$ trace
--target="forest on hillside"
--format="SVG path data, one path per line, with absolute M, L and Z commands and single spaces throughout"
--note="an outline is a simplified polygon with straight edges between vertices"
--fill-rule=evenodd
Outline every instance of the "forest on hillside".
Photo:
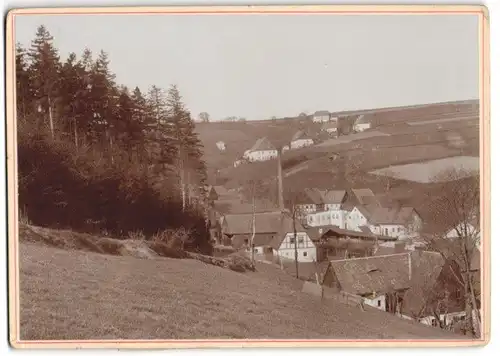
M 16 87 L 18 151 L 19 204 L 21 218 L 36 225 L 90 232 L 106 231 L 117 237 L 125 237 L 130 233 L 140 231 L 148 236 L 165 229 L 173 229 L 183 226 L 195 231 L 199 241 L 205 241 L 207 234 L 205 220 L 205 193 L 206 167 L 203 157 L 203 147 L 194 129 L 194 123 L 176 84 L 165 89 L 152 84 L 146 94 L 137 87 L 132 89 L 116 83 L 107 53 L 103 50 L 96 53 L 85 47 L 80 55 L 72 53 L 65 59 L 61 58 L 48 29 L 42 25 L 38 27 L 30 46 L 26 49 L 19 43 L 16 49 Z

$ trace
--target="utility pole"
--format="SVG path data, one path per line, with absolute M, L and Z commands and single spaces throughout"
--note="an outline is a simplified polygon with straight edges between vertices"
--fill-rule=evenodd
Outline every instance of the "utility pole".
M 282 168 L 282 161 L 281 163 L 282 157 L 282 147 L 278 145 L 278 160 L 277 158 L 278 166 L 278 205 L 281 211 L 282 210 L 284 209 L 283 185 Z
M 255 267 L 254 245 L 255 232 L 256 228 L 256 224 L 255 220 L 256 220 L 255 214 L 256 216 L 255 197 L 255 186 L 256 184 L 254 180 L 252 187 L 252 234 L 250 243 L 251 249 L 251 257 L 252 267 Z
M 299 278 L 298 259 L 298 244 L 297 240 L 296 219 L 296 213 L 295 202 L 292 207 L 292 217 L 293 223 L 294 243 L 294 249 L 295 249 L 294 253 L 295 257 L 296 277 L 297 279 Z

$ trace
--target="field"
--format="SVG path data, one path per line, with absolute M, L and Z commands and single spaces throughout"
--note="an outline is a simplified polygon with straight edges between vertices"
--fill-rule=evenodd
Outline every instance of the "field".
M 479 157 L 460 156 L 453 157 L 436 160 L 426 161 L 426 162 L 402 165 L 388 167 L 370 172 L 373 174 L 390 176 L 399 179 L 414 181 L 422 183 L 428 183 L 434 181 L 439 181 L 435 179 L 440 173 L 448 169 L 453 168 L 462 169 L 468 171 L 479 171 Z
M 21 340 L 45 339 L 100 339 L 243 338 L 327 338 L 331 339 L 354 338 L 406 339 L 411 338 L 458 338 L 462 336 L 401 319 L 375 310 L 363 311 L 358 307 L 341 304 L 333 300 L 323 300 L 300 292 L 301 283 L 274 266 L 259 264 L 256 272 L 240 273 L 190 260 L 181 260 L 164 258 L 145 260 L 129 257 L 105 255 L 83 251 L 64 250 L 31 243 L 22 243 L 20 247 L 20 274 Z

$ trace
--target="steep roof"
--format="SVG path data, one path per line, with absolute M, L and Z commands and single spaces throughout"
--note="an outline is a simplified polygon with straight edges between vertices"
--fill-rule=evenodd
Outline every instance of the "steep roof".
M 377 207 L 372 213 L 370 218 L 370 222 L 374 224 L 406 224 L 410 219 L 414 211 L 413 207 L 391 208 Z
M 273 249 L 278 250 L 285 237 L 287 233 L 294 233 L 294 226 L 293 219 L 287 214 L 282 214 L 280 222 L 280 227 L 277 233 L 271 242 L 270 245 Z M 308 232 L 300 222 L 296 220 L 295 223 L 295 231 L 298 232 Z
M 325 110 L 319 110 L 321 111 L 317 111 L 312 115 L 317 116 L 321 116 L 330 115 L 330 112 Z
M 346 190 L 323 190 L 316 188 L 306 188 L 300 198 L 300 203 L 325 204 L 341 204 L 346 194 Z
M 407 290 L 404 297 L 402 313 L 406 315 L 413 316 L 418 314 L 425 308 L 429 291 L 437 289 L 436 285 L 446 263 L 445 259 L 438 253 L 429 251 L 414 251 L 401 253 L 377 255 L 370 257 L 331 261 L 330 266 L 340 284 L 341 289 L 351 294 L 364 295 L 373 293 L 382 294 L 394 290 Z
M 371 121 L 369 116 L 362 114 L 363 115 L 359 115 L 357 119 L 356 119 L 354 124 L 356 125 L 359 124 L 370 123 Z
M 372 240 L 393 241 L 398 239 L 396 237 L 382 236 L 374 234 L 370 231 L 357 231 L 342 229 L 337 226 L 333 225 L 324 226 L 310 227 L 307 230 L 308 234 L 312 240 L 318 240 L 323 237 L 329 233 L 333 232 L 336 236 L 347 236 L 355 238 L 359 238 L 363 239 Z
M 322 130 L 326 130 L 332 128 L 338 128 L 338 120 L 337 118 L 333 118 L 333 120 L 328 122 L 324 123 L 321 128 Z
M 272 150 L 276 150 L 276 149 L 272 143 L 271 143 L 267 137 L 262 137 L 261 139 L 260 137 L 248 151 L 252 152 L 255 151 Z
M 304 131 L 303 130 L 299 130 L 293 135 L 291 140 L 292 142 L 301 139 L 311 139 L 310 135 Z
M 224 233 L 229 235 L 242 234 L 252 234 L 252 213 L 244 213 L 242 214 L 229 214 L 224 216 L 223 231 Z M 275 233 L 279 231 L 281 226 L 281 214 L 280 210 L 271 212 L 255 213 L 255 229 L 256 233 Z
M 363 205 L 367 205 L 375 203 L 378 203 L 378 200 L 377 200 L 375 195 L 371 189 L 367 188 L 362 188 L 358 189 L 351 189 L 355 197 L 358 201 L 359 203 Z
M 362 295 L 374 293 L 376 294 L 385 293 L 392 290 L 400 290 L 409 288 L 409 272 L 410 266 L 408 253 L 369 257 L 361 258 L 355 258 L 344 260 L 335 260 L 330 262 L 330 266 L 335 274 L 341 286 L 341 289 L 352 294 Z
M 338 204 L 342 203 L 346 195 L 346 191 L 344 190 L 327 190 L 325 191 L 319 191 L 322 193 L 322 197 L 323 203 L 328 204 Z

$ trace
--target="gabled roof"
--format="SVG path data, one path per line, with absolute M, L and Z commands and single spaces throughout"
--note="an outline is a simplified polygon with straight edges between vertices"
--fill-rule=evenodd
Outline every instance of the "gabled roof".
M 288 233 L 294 233 L 294 223 L 292 218 L 287 214 L 283 214 L 281 217 L 280 226 L 279 230 L 271 242 L 270 245 L 273 249 L 278 250 L 281 244 Z M 297 219 L 295 222 L 295 230 L 297 233 L 302 232 L 308 232 Z
M 301 139 L 312 139 L 310 135 L 304 131 L 302 130 L 298 130 L 292 137 L 291 142 Z
M 326 235 L 332 233 L 337 236 L 346 236 L 354 238 L 359 238 L 369 240 L 393 241 L 398 239 L 396 237 L 382 236 L 374 234 L 370 231 L 365 232 L 363 231 L 357 231 L 342 229 L 337 226 L 333 225 L 323 226 L 311 227 L 307 229 L 308 234 L 312 240 L 318 240 L 322 238 Z
M 355 258 L 344 260 L 335 260 L 330 262 L 330 267 L 335 274 L 342 290 L 349 293 L 359 295 L 387 293 L 392 290 L 403 290 L 409 288 L 409 273 L 410 265 L 408 253 L 369 257 L 361 258 Z
M 242 214 L 229 214 L 225 215 L 223 225 L 223 232 L 228 235 L 243 234 L 252 234 L 252 219 L 253 213 L 244 213 Z M 281 211 L 275 211 L 271 212 L 255 213 L 255 233 L 275 233 L 279 231 L 281 226 Z
M 330 112 L 325 110 L 319 110 L 321 111 L 317 111 L 312 115 L 317 116 L 321 116 L 330 115 Z
M 351 189 L 355 197 L 361 205 L 367 205 L 377 203 L 378 205 L 378 201 L 375 195 L 371 189 L 367 188 L 362 188 L 360 189 Z
M 335 260 L 330 262 L 330 268 L 336 276 L 342 290 L 355 295 L 380 294 L 396 290 L 406 290 L 403 303 L 403 314 L 410 316 L 416 315 L 423 310 L 427 302 L 427 295 L 430 291 L 440 287 L 436 285 L 446 263 L 445 259 L 438 253 L 429 251 L 414 251 L 409 252 L 381 255 L 369 257 L 343 260 Z
M 356 119 L 354 124 L 356 125 L 359 124 L 369 123 L 371 122 L 369 116 L 363 114 L 357 117 L 359 118 Z
M 325 130 L 333 128 L 338 128 L 338 119 L 336 118 L 332 118 L 334 119 L 330 121 L 323 124 L 321 128 L 323 130 Z
M 411 218 L 415 210 L 411 207 L 394 208 L 390 208 L 378 207 L 372 213 L 370 218 L 370 222 L 374 224 L 394 224 L 403 225 L 407 223 Z
M 303 192 L 305 193 L 300 196 L 300 203 L 305 204 L 339 204 L 343 201 L 346 194 L 346 190 L 323 190 L 316 188 L 306 188 Z
M 276 150 L 276 149 L 272 143 L 271 143 L 267 137 L 263 137 L 259 139 L 255 142 L 255 143 L 248 151 L 252 152 L 255 151 L 272 150 Z
M 328 204 L 338 204 L 342 203 L 346 195 L 347 194 L 345 190 L 327 190 L 325 191 L 321 191 L 322 193 L 322 197 L 323 203 Z

